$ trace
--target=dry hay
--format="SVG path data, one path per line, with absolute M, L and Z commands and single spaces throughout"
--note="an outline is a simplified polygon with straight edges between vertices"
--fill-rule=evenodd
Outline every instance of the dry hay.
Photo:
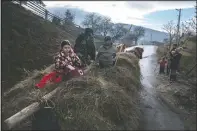
M 138 60 L 136 56 L 130 53 L 118 53 L 117 57 L 118 59 L 115 67 L 110 68 L 106 69 L 99 69 L 95 66 L 91 66 L 90 70 L 88 74 L 84 76 L 79 78 L 75 78 L 67 82 L 64 82 L 60 84 L 62 88 L 56 95 L 52 101 L 54 107 L 53 110 L 54 114 L 58 120 L 62 129 L 128 129 L 137 129 L 139 125 L 139 119 L 140 111 L 138 108 L 138 89 L 140 85 L 140 73 L 139 69 Z M 34 90 L 29 91 L 25 88 L 20 88 L 20 90 L 24 90 L 12 99 L 13 101 L 10 100 L 4 103 L 4 113 L 6 113 L 6 118 L 12 115 L 33 102 L 38 100 L 45 94 L 53 89 L 59 85 L 49 86 L 45 88 L 47 89 L 39 90 L 32 89 Z M 15 129 L 31 129 L 32 119 L 36 119 L 33 116 L 32 118 L 18 125 Z
M 45 69 L 44 69 L 40 71 L 36 70 L 29 74 L 27 75 L 29 76 L 25 77 L 26 78 L 15 85 L 10 89 L 2 94 L 4 95 L 2 96 L 6 96 L 16 94 L 17 91 L 21 91 L 21 89 L 28 87 L 32 87 L 33 84 L 34 86 L 37 81 L 35 81 L 35 79 L 39 79 L 43 76 L 41 75 L 44 75 L 51 72 L 54 68 L 54 64 L 50 66 Z
M 127 53 L 120 53 L 118 56 L 117 66 L 111 68 L 105 69 L 96 69 L 96 67 L 92 70 L 85 76 L 78 78 L 76 78 L 62 84 L 62 89 L 57 93 L 56 97 L 52 100 L 55 105 L 54 112 L 58 119 L 62 130 L 75 129 L 84 129 L 82 130 L 95 129 L 99 130 L 106 129 L 137 129 L 139 125 L 139 118 L 140 112 L 138 106 L 138 90 L 140 82 L 138 60 L 134 55 Z
M 125 66 L 132 69 L 137 70 L 139 70 L 139 65 L 138 64 L 139 60 L 135 55 L 135 54 L 127 52 L 126 53 L 120 52 L 122 53 L 117 53 L 117 60 L 116 65 L 119 66 Z
M 50 85 L 49 83 L 46 87 L 46 88 L 39 90 L 40 89 L 35 89 L 35 84 L 40 80 L 43 75 L 48 73 L 51 72 L 52 69 L 53 71 L 54 65 L 52 65 L 41 71 L 35 71 L 31 74 L 28 77 L 17 84 L 9 90 L 8 91 L 3 93 L 2 100 L 2 116 L 3 120 L 11 116 L 27 106 L 32 103 L 38 100 L 44 95 L 49 92 L 55 89 L 59 84 Z
M 124 44 L 120 44 L 116 46 L 117 52 L 124 52 L 126 48 L 126 45 Z

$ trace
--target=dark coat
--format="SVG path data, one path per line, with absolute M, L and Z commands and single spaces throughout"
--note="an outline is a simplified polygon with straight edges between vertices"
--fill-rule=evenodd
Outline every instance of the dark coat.
M 81 34 L 77 37 L 77 38 L 75 42 L 74 51 L 75 53 L 79 54 L 79 53 L 86 59 L 88 59 L 88 55 L 89 56 L 91 60 L 95 60 L 96 52 L 94 43 L 94 39 L 92 37 L 88 37 L 83 33 Z
M 174 57 L 173 55 L 170 60 L 171 60 L 170 68 L 174 70 L 177 70 L 179 65 L 182 54 L 180 53 L 176 53 Z

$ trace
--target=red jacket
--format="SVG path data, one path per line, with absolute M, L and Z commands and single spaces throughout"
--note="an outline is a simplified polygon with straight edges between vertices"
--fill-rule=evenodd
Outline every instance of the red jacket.
M 56 70 L 48 74 L 44 75 L 38 84 L 36 84 L 36 87 L 39 88 L 44 88 L 47 83 L 50 82 L 58 83 L 62 81 L 62 75 L 65 74 L 65 75 L 69 73 L 72 75 L 69 77 L 77 77 L 83 75 L 83 70 L 80 69 L 81 64 L 80 60 L 77 55 L 72 51 L 74 50 L 71 50 L 68 56 L 65 56 L 63 52 L 61 50 L 60 52 L 55 58 L 55 68 Z M 66 66 L 70 65 L 74 67 L 75 69 L 76 70 L 71 70 Z M 63 72 L 60 71 L 63 70 Z
M 165 64 L 167 64 L 167 61 L 165 60 L 160 60 L 159 63 L 161 67 L 165 67 Z
M 64 72 L 65 74 L 71 71 L 68 67 L 67 69 L 67 66 L 70 65 L 76 68 L 80 68 L 81 66 L 81 62 L 78 56 L 74 53 L 72 49 L 71 50 L 68 56 L 65 56 L 63 52 L 61 50 L 59 53 L 55 58 L 55 68 L 58 73 L 60 70 L 64 70 Z

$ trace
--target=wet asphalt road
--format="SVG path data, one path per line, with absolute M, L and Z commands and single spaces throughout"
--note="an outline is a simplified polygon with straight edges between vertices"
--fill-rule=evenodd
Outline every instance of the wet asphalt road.
M 145 57 L 145 58 L 140 60 L 141 75 L 142 75 L 141 81 L 142 85 L 141 96 L 141 102 L 142 116 L 140 128 L 144 130 L 184 130 L 184 124 L 180 118 L 179 115 L 170 110 L 167 105 L 166 105 L 156 97 L 155 86 L 160 81 L 157 81 L 156 76 L 155 69 L 157 61 L 157 58 L 155 54 L 156 52 L 157 47 L 155 46 L 143 46 L 144 48 L 144 52 L 143 57 Z

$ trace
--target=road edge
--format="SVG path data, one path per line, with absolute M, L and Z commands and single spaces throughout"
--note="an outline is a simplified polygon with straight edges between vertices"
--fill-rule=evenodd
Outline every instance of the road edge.
M 162 94 L 158 92 L 157 94 L 157 98 L 159 98 L 166 106 L 167 104 L 167 107 L 175 113 L 179 115 L 181 120 L 184 122 L 184 126 L 185 130 L 193 130 L 191 129 L 190 128 L 189 123 L 187 123 L 185 122 L 185 118 L 188 114 L 180 109 L 175 107 L 174 105 L 170 103 L 164 98 Z

